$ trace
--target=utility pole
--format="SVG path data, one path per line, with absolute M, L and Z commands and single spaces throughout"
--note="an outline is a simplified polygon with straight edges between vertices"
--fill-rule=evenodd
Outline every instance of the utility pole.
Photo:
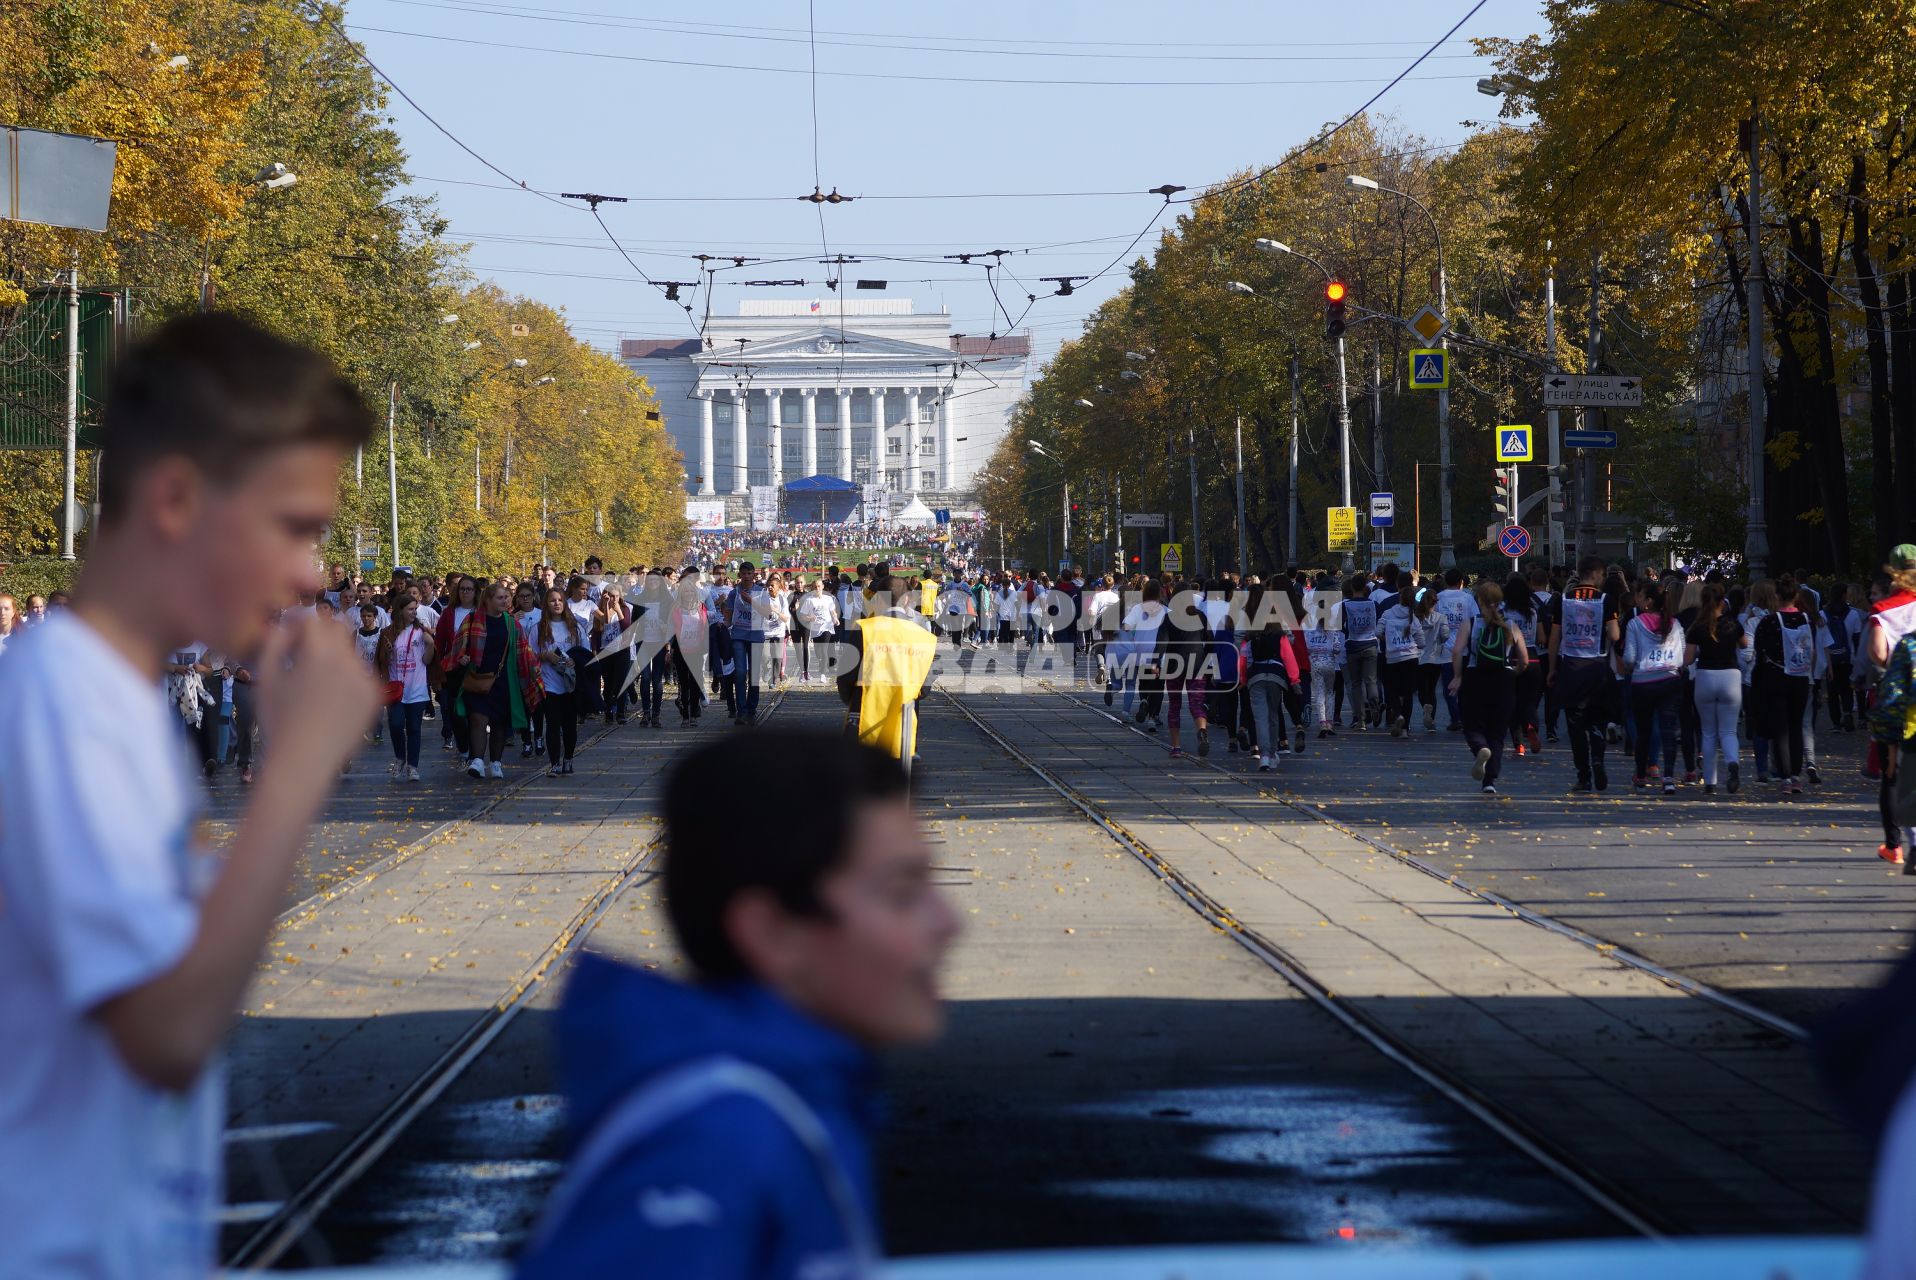
M 1557 566 L 1564 564 L 1563 488 L 1561 483 L 1562 449 L 1559 411 L 1555 407 L 1546 411 L 1549 469 L 1546 521 L 1549 564 Z M 1556 312 L 1554 290 L 1554 257 L 1551 243 L 1546 241 L 1547 265 L 1545 300 L 1547 376 L 1557 373 Z
M 1067 561 L 1070 557 L 1071 513 L 1069 482 L 1065 482 L 1062 487 L 1062 534 L 1060 552 L 1060 558 Z
M 1194 576 L 1202 573 L 1201 526 L 1199 521 L 1197 475 L 1195 465 L 1195 436 L 1194 423 L 1187 421 L 1188 466 L 1191 514 L 1190 536 L 1192 545 L 1191 556 L 1191 571 Z
M 79 298 L 77 282 L 79 267 L 79 250 L 75 248 L 72 255 L 67 284 L 66 333 L 66 360 L 67 366 L 63 473 L 62 560 L 76 560 L 75 546 L 77 517 L 76 491 L 79 358 Z
M 1765 493 L 1765 438 L 1767 421 L 1766 370 L 1762 323 L 1767 282 L 1760 234 L 1762 209 L 1758 115 L 1754 107 L 1746 126 L 1746 152 L 1749 172 L 1748 195 L 1749 268 L 1746 279 L 1748 340 L 1747 400 L 1749 408 L 1748 468 L 1749 472 L 1745 567 L 1752 582 L 1765 576 L 1770 549 L 1767 531 Z
M 1440 567 L 1447 570 L 1456 564 L 1452 511 L 1454 475 L 1449 417 L 1449 388 L 1441 388 L 1438 392 L 1438 432 L 1440 456 L 1440 534 L 1443 542 L 1440 551 Z M 1440 313 L 1448 324 L 1447 287 L 1447 271 L 1440 244 L 1438 260 L 1439 306 Z M 1439 336 L 1439 347 L 1448 350 L 1448 330 Z M 1433 232 L 1437 223 L 1432 217 Z
M 396 379 L 390 383 L 389 393 L 388 440 L 388 470 L 392 567 L 402 563 L 399 544 L 399 517 L 397 501 L 396 464 L 396 418 L 397 384 Z
M 1287 558 L 1293 564 L 1300 562 L 1298 538 L 1299 507 L 1300 503 L 1298 491 L 1300 414 L 1299 369 L 1298 357 L 1293 353 L 1289 362 L 1289 369 L 1292 415 L 1288 478 L 1289 500 L 1287 543 Z
M 1242 417 L 1240 412 L 1236 417 L 1235 427 L 1238 572 L 1240 586 L 1247 573 L 1247 554 L 1242 435 Z
M 1594 504 L 1594 483 L 1587 451 L 1580 451 L 1577 466 L 1578 504 L 1578 525 L 1577 550 L 1579 558 L 1594 553 L 1596 548 L 1596 526 Z M 1599 365 L 1601 348 L 1600 308 L 1601 258 L 1592 259 L 1587 327 L 1586 369 L 1593 373 Z M 1592 429 L 1594 409 L 1585 407 L 1579 409 L 1581 424 L 1585 429 Z
M 1126 565 L 1126 549 L 1124 529 L 1124 506 L 1122 496 L 1122 473 L 1118 473 L 1115 478 L 1115 496 L 1117 519 L 1116 542 L 1117 546 L 1116 567 L 1116 581 L 1122 579 Z
M 1350 443 L 1350 419 L 1348 393 L 1345 338 L 1340 334 L 1337 339 L 1338 395 L 1338 415 L 1342 469 L 1342 507 L 1353 507 Z M 1355 561 L 1352 553 L 1346 551 L 1340 568 L 1347 574 L 1354 570 Z M 1444 453 L 1443 468 L 1449 468 L 1447 447 Z M 1447 539 L 1445 551 L 1449 552 Z
M 1381 345 L 1373 345 L 1373 379 L 1372 394 L 1374 469 L 1374 478 L 1379 491 L 1388 491 L 1388 474 L 1386 461 L 1381 391 L 1382 373 L 1382 360 Z M 1377 529 L 1373 541 L 1380 546 L 1383 539 L 1383 530 Z

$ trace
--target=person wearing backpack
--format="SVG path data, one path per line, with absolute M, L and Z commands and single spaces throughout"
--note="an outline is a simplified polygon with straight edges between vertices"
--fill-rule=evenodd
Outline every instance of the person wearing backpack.
M 1501 772 L 1502 755 L 1515 702 L 1516 677 L 1529 663 L 1522 632 L 1507 620 L 1502 610 L 1503 591 L 1494 581 L 1482 580 L 1474 590 L 1475 614 L 1466 616 L 1458 628 L 1452 650 L 1452 676 L 1447 690 L 1457 698 L 1466 742 L 1474 757 L 1472 775 L 1485 795 L 1497 795 L 1495 783 Z
M 1751 691 L 1758 719 L 1769 728 L 1767 735 L 1773 757 L 1772 771 L 1782 795 L 1801 795 L 1805 754 L 1804 715 L 1816 666 L 1816 634 L 1807 617 L 1798 606 L 1798 585 L 1787 574 L 1776 582 L 1776 611 L 1760 619 L 1754 631 L 1755 666 L 1752 675 Z

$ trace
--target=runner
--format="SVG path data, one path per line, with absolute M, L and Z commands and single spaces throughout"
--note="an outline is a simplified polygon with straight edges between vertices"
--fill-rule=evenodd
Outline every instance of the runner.
M 1457 696 L 1466 742 L 1473 754 L 1472 778 L 1480 782 L 1483 795 L 1497 795 L 1495 783 L 1501 774 L 1502 753 L 1515 701 L 1515 677 L 1529 661 L 1522 634 L 1502 613 L 1502 590 L 1494 581 L 1480 581 L 1473 592 L 1475 612 L 1466 618 L 1453 643 L 1450 691 Z
M 1555 599 L 1549 622 L 1547 686 L 1556 688 L 1570 737 L 1576 776 L 1573 792 L 1607 791 L 1608 779 L 1604 761 L 1613 680 L 1608 660 L 1619 639 L 1618 605 L 1602 588 L 1605 567 L 1601 558 L 1590 554 L 1578 562 L 1578 582 Z

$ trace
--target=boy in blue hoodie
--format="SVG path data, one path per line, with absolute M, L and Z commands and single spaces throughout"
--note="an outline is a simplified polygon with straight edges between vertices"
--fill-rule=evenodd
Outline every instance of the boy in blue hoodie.
M 869 1148 L 875 1118 L 875 1049 L 930 1041 L 944 1025 L 935 972 L 959 925 L 931 882 L 932 857 L 910 805 L 907 779 L 896 761 L 837 733 L 770 731 L 728 739 L 688 756 L 669 778 L 664 798 L 666 904 L 695 981 L 682 982 L 587 955 L 574 973 L 559 1021 L 560 1075 L 572 1113 L 570 1164 L 519 1266 L 522 1278 L 641 1275 L 651 1280 L 787 1280 L 869 1276 L 878 1258 Z M 767 827 L 757 815 L 797 812 L 804 820 Z M 752 793 L 749 814 L 737 805 L 743 789 Z

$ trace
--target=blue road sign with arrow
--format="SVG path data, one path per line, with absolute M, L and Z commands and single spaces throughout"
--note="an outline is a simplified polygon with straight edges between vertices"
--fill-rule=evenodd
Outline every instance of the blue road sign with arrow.
M 1568 430 L 1563 433 L 1562 442 L 1565 447 L 1585 449 L 1615 449 L 1618 444 L 1618 432 L 1609 430 Z

